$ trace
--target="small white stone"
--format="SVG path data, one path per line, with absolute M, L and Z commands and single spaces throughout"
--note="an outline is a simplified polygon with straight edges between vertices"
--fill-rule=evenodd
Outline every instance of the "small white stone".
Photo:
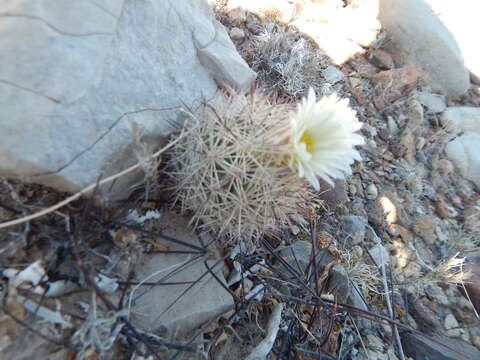
M 94 279 L 96 284 L 98 287 L 100 289 L 107 293 L 114 293 L 118 288 L 118 283 L 115 279 L 111 278 L 108 277 L 102 274 L 97 274 Z
M 371 200 L 375 200 L 377 198 L 378 194 L 378 190 L 375 184 L 371 183 L 372 184 L 369 184 L 366 190 L 366 195 L 367 199 Z
M 230 38 L 233 40 L 240 40 L 244 39 L 245 35 L 245 33 L 243 29 L 236 27 L 235 27 L 231 29 L 230 34 Z
M 459 324 L 453 314 L 448 314 L 445 318 L 444 323 L 445 329 L 449 330 L 451 329 L 458 328 L 459 326 Z
M 329 83 L 334 84 L 340 81 L 344 78 L 344 74 L 338 69 L 335 67 L 330 65 L 325 69 L 321 72 L 323 76 Z

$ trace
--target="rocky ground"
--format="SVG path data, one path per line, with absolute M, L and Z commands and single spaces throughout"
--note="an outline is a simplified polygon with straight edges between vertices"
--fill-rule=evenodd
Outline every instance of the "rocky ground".
M 240 246 L 218 249 L 214 238 L 190 231 L 186 220 L 170 209 L 165 189 L 151 182 L 114 208 L 105 209 L 89 199 L 78 200 L 39 219 L 2 230 L 0 259 L 3 272 L 0 349 L 6 358 L 92 359 L 103 358 L 147 359 L 182 358 L 245 359 L 261 341 L 278 329 L 269 359 L 480 359 L 479 295 L 476 285 L 480 231 L 480 181 L 473 149 L 480 126 L 480 89 L 474 83 L 465 95 L 450 101 L 422 77 L 421 71 L 389 47 L 388 33 L 376 32 L 376 41 L 340 65 L 295 25 L 283 23 L 285 12 L 252 12 L 218 4 L 217 15 L 247 63 L 258 73 L 257 87 L 270 93 L 279 102 L 297 102 L 311 85 L 319 95 L 334 92 L 348 98 L 364 125 L 361 131 L 367 142 L 361 150 L 363 161 L 355 164 L 352 175 L 332 188 L 324 183 L 320 194 L 321 206 L 312 213 L 309 224 L 293 226 L 279 237 L 268 237 L 255 249 L 245 249 Z M 0 189 L 0 219 L 9 219 L 44 209 L 68 196 L 38 185 L 3 179 Z M 324 8 L 322 23 L 328 23 L 329 12 Z M 308 9 L 297 7 L 296 14 L 308 13 Z

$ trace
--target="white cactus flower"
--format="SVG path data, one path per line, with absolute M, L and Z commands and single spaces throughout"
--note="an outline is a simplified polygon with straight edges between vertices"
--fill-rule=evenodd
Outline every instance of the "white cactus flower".
M 351 166 L 355 160 L 361 161 L 361 156 L 353 146 L 365 144 L 363 137 L 355 132 L 361 128 L 362 124 L 357 120 L 355 111 L 348 106 L 348 99 L 341 99 L 335 94 L 324 97 L 317 102 L 314 90 L 310 87 L 307 99 L 303 99 L 291 121 L 292 133 L 289 144 L 290 150 L 290 167 L 298 171 L 299 176 L 307 179 L 317 191 L 320 187 L 318 176 L 333 185 L 332 178 L 344 178 L 345 174 L 351 174 Z

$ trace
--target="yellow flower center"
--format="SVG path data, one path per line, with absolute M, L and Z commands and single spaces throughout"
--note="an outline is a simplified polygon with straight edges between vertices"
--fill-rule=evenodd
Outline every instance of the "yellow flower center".
M 307 152 L 312 152 L 313 148 L 315 145 L 315 139 L 306 131 L 305 131 L 299 141 L 305 143 Z

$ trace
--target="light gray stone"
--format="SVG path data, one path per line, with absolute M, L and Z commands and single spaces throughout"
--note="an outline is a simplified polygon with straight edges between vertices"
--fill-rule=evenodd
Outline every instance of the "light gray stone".
M 445 150 L 447 156 L 459 170 L 462 176 L 476 184 L 477 187 L 480 187 L 480 133 L 467 132 L 447 144 Z
M 342 216 L 342 231 L 347 235 L 347 240 L 351 239 L 352 246 L 358 244 L 363 240 L 365 236 L 365 230 L 367 219 L 363 217 L 359 216 Z
M 399 131 L 399 128 L 394 118 L 390 116 L 387 116 L 387 126 L 389 131 L 391 135 L 397 135 Z
M 311 261 L 312 253 L 312 247 L 310 242 L 304 241 L 296 241 L 296 242 L 280 250 L 279 255 L 296 271 L 301 275 L 305 273 Z M 339 301 L 342 302 L 346 301 L 350 293 L 350 286 L 347 272 L 343 266 L 335 263 L 329 271 L 329 276 L 326 285 L 326 291 L 336 296 Z M 316 268 L 320 275 L 328 264 L 332 263 L 335 259 L 328 251 L 317 249 L 315 257 Z M 289 276 L 293 275 L 282 263 L 280 266 Z
M 438 12 L 431 9 L 432 0 L 380 0 L 380 4 L 378 18 L 382 25 L 392 37 L 395 44 L 401 53 L 406 55 L 415 65 L 423 70 L 425 76 L 438 87 L 445 91 L 448 96 L 455 97 L 462 95 L 467 91 L 470 85 L 469 74 L 464 62 L 460 48 L 455 38 L 438 16 Z M 450 8 L 466 8 L 460 12 L 477 12 L 471 8 L 475 2 L 462 2 L 465 6 L 460 6 L 456 3 L 450 2 Z M 445 3 L 447 1 L 436 1 Z
M 322 71 L 322 74 L 326 81 L 332 84 L 334 84 L 340 81 L 344 78 L 344 74 L 337 68 L 331 65 Z
M 175 285 L 141 286 L 133 293 L 132 320 L 135 325 L 146 331 L 165 330 L 178 334 L 186 333 L 227 311 L 234 305 L 232 297 L 215 279 L 211 274 L 203 275 L 208 271 L 203 260 L 191 261 L 199 255 L 189 254 L 151 254 L 135 266 L 136 281 L 161 282 L 198 282 L 190 288 L 190 284 L 182 285 Z M 183 218 L 173 213 L 165 213 L 161 220 L 165 227 L 163 234 L 196 246 L 200 246 L 197 236 L 188 229 L 188 222 Z M 222 271 L 223 262 L 214 266 L 217 261 L 210 259 L 206 262 L 220 280 L 225 283 Z M 185 246 L 162 240 L 156 240 L 169 247 L 171 251 L 177 250 L 184 251 L 193 250 Z
M 451 337 L 460 337 L 462 334 L 462 330 L 457 320 L 453 314 L 447 314 L 447 315 L 444 320 L 444 326 L 447 331 L 447 335 Z
M 230 37 L 234 40 L 241 40 L 245 38 L 245 34 L 244 30 L 240 28 L 235 27 L 230 30 Z
M 448 107 L 444 112 L 441 117 L 441 124 L 446 127 L 452 129 L 462 131 L 470 131 L 475 132 L 480 134 L 480 108 L 461 106 L 456 107 Z
M 430 93 L 426 92 L 416 92 L 415 96 L 421 104 L 425 106 L 430 112 L 435 113 L 439 113 L 443 112 L 446 108 L 446 103 L 444 95 Z
M 140 153 L 149 154 L 164 144 L 169 134 L 180 125 L 185 117 L 180 108 L 195 109 L 200 103 L 211 98 L 217 90 L 216 80 L 233 87 L 248 88 L 254 74 L 235 51 L 234 45 L 204 0 L 162 1 L 107 0 L 102 2 L 79 0 L 71 3 L 57 0 L 49 2 L 13 0 L 0 5 L 2 35 L 0 39 L 0 109 L 0 175 L 20 177 L 25 180 L 45 184 L 61 190 L 75 191 L 96 182 L 98 178 L 114 174 L 137 162 Z M 121 178 L 110 188 L 111 183 L 99 189 L 98 196 L 114 199 L 126 196 L 131 186 L 142 179 L 142 174 L 137 172 Z
M 347 302 L 348 304 L 353 306 L 358 309 L 368 312 L 370 310 L 368 306 L 363 298 L 361 291 L 355 283 L 351 283 L 351 290 Z M 373 322 L 359 315 L 356 320 L 357 326 L 360 329 L 371 329 L 373 326 Z
M 351 287 L 350 286 L 350 281 L 346 269 L 340 264 L 336 264 L 331 268 L 330 273 L 330 277 L 326 289 L 328 293 L 334 294 L 336 298 L 339 302 L 344 303 L 348 298 L 350 294 Z
M 366 198 L 370 200 L 374 200 L 377 198 L 378 194 L 378 190 L 375 184 L 374 183 L 370 183 L 367 187 L 366 192 Z
M 310 261 L 312 249 L 311 243 L 306 241 L 297 241 L 292 244 L 280 250 L 279 255 L 285 260 L 297 271 L 303 273 L 306 269 Z M 328 262 L 333 258 L 328 257 Z
M 383 245 L 379 244 L 378 244 L 368 250 L 372 258 L 377 266 L 382 266 L 382 264 L 388 265 L 390 262 L 390 256 L 387 250 Z

